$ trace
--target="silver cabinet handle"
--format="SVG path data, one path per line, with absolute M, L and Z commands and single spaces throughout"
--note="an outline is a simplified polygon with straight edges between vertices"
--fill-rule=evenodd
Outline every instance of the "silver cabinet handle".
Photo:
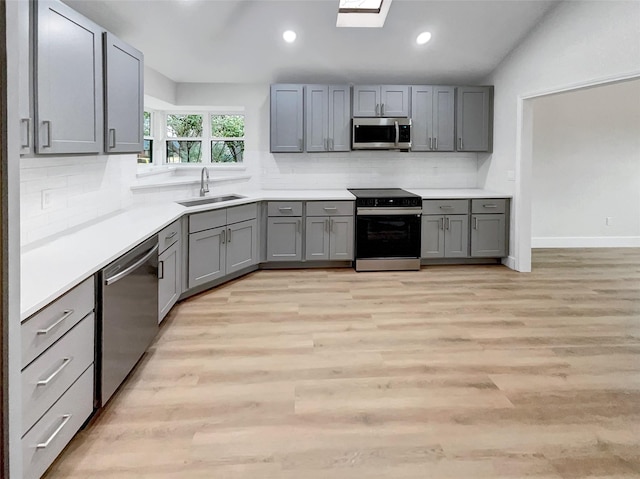
M 166 236 L 166 240 L 171 239 L 176 236 L 178 232 L 176 231 L 175 231 L 170 234 Z
M 435 145 L 434 149 L 437 150 L 438 150 L 438 146 L 437 137 L 434 137 L 434 145 Z
M 378 116 L 379 116 L 379 104 L 376 104 L 375 111 L 375 115 Z
M 30 136 L 30 132 L 31 118 L 23 118 L 22 120 L 21 118 L 21 123 L 26 126 L 26 140 L 21 143 L 21 148 L 30 148 L 31 144 Z
M 61 317 L 56 321 L 48 327 L 44 329 L 37 330 L 36 334 L 39 335 L 45 335 L 52 331 L 55 328 L 61 323 L 69 317 L 75 312 L 73 308 L 68 310 L 64 310 L 63 313 L 62 317 Z
M 384 116 L 384 103 L 382 103 L 381 106 L 381 116 Z
M 115 148 L 116 146 L 116 130 L 112 128 L 113 129 L 109 129 L 109 140 L 110 138 L 109 144 L 109 148 Z
M 70 414 L 66 414 L 62 416 L 62 420 L 63 419 L 61 423 L 46 441 L 42 443 L 38 443 L 36 446 L 37 449 L 43 449 L 47 448 L 50 444 L 66 425 L 73 416 Z
M 441 217 L 439 221 L 440 225 L 440 229 L 443 230 L 444 230 L 444 217 Z
M 158 279 L 164 279 L 164 261 L 159 261 L 158 268 Z
M 231 243 L 231 229 L 229 228 L 226 230 L 228 231 L 227 238 L 227 243 Z
M 478 219 L 475 215 L 474 218 L 474 224 L 473 228 L 477 230 L 478 228 Z
M 292 211 L 293 208 L 291 207 L 278 207 L 278 210 L 281 211 Z
M 398 121 L 396 121 L 394 122 L 395 126 L 395 145 L 398 145 L 399 141 L 399 125 Z
M 146 262 L 155 254 L 157 254 L 158 248 L 159 250 L 159 245 L 156 244 L 153 248 L 138 261 L 123 271 L 109 278 L 105 278 L 105 285 L 110 285 L 122 279 L 128 275 Z
M 446 226 L 445 229 L 448 230 L 450 229 L 450 218 L 448 217 L 445 218 L 446 222 Z
M 462 150 L 463 149 L 462 138 L 459 138 L 458 140 L 459 146 L 459 150 Z
M 450 209 L 454 207 L 451 205 L 440 205 L 439 208 L 442 209 Z
M 226 240 L 226 229 L 223 229 L 220 236 L 220 240 L 221 244 L 225 244 Z
M 43 380 L 40 380 L 37 382 L 37 386 L 46 386 L 63 370 L 70 364 L 73 359 L 73 358 L 66 357 L 65 359 L 64 357 L 62 364 L 52 373 L 47 378 Z
M 322 208 L 326 211 L 337 211 L 337 207 L 324 207 Z
M 497 204 L 483 204 L 483 207 L 486 208 L 497 208 Z
M 429 137 L 429 149 L 433 149 L 433 141 L 432 137 Z
M 296 222 L 297 225 L 296 228 L 297 233 L 301 233 L 301 221 L 299 218 Z
M 329 219 L 325 219 L 325 230 L 326 232 L 330 232 Z
M 51 121 L 47 120 L 45 120 L 41 122 L 43 123 L 41 124 L 46 125 L 47 137 L 47 141 L 43 145 L 43 147 L 50 148 L 51 146 Z

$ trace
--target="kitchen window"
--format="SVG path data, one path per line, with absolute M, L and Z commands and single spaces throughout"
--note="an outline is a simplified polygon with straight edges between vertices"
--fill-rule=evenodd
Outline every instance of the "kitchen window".
M 138 164 L 153 164 L 153 138 L 152 134 L 153 130 L 152 128 L 153 114 L 151 111 L 144 111 L 143 124 L 143 133 L 144 137 L 143 142 L 143 151 L 138 154 L 137 160 Z
M 244 151 L 244 115 L 225 115 L 213 114 L 211 117 L 211 163 L 242 163 Z
M 202 153 L 203 115 L 199 114 L 166 114 L 166 163 L 202 163 Z

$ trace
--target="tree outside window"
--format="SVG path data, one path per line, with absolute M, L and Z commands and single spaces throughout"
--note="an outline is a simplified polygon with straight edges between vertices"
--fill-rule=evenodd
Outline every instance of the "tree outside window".
M 151 112 L 147 111 L 144 111 L 143 115 L 143 133 L 144 137 L 143 142 L 143 151 L 138 154 L 137 161 L 138 164 L 153 164 L 153 142 L 151 124 Z
M 166 154 L 167 163 L 202 163 L 202 143 L 203 121 L 202 115 L 196 114 L 168 114 L 166 124 L 167 143 Z
M 244 145 L 244 115 L 211 115 L 211 134 L 212 138 L 211 145 L 211 163 L 240 163 L 243 161 Z

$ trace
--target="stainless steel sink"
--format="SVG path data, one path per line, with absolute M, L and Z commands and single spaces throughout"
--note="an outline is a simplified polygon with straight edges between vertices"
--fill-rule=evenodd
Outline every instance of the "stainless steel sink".
M 232 194 L 233 195 L 228 195 L 213 197 L 209 197 L 196 199 L 177 202 L 179 204 L 188 207 L 198 206 L 202 205 L 219 203 L 229 201 L 240 199 L 244 198 L 244 196 Z

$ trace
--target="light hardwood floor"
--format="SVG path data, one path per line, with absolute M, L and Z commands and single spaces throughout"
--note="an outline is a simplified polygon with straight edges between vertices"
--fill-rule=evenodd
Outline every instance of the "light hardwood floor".
M 546 478 L 640 478 L 640 249 L 588 250 L 536 250 L 533 257 L 534 273 L 520 274 L 499 266 L 430 266 L 418 272 L 356 273 L 351 269 L 260 271 L 179 304 L 166 320 L 153 347 L 102 414 L 78 435 L 49 472 L 46 478 L 271 479 Z

